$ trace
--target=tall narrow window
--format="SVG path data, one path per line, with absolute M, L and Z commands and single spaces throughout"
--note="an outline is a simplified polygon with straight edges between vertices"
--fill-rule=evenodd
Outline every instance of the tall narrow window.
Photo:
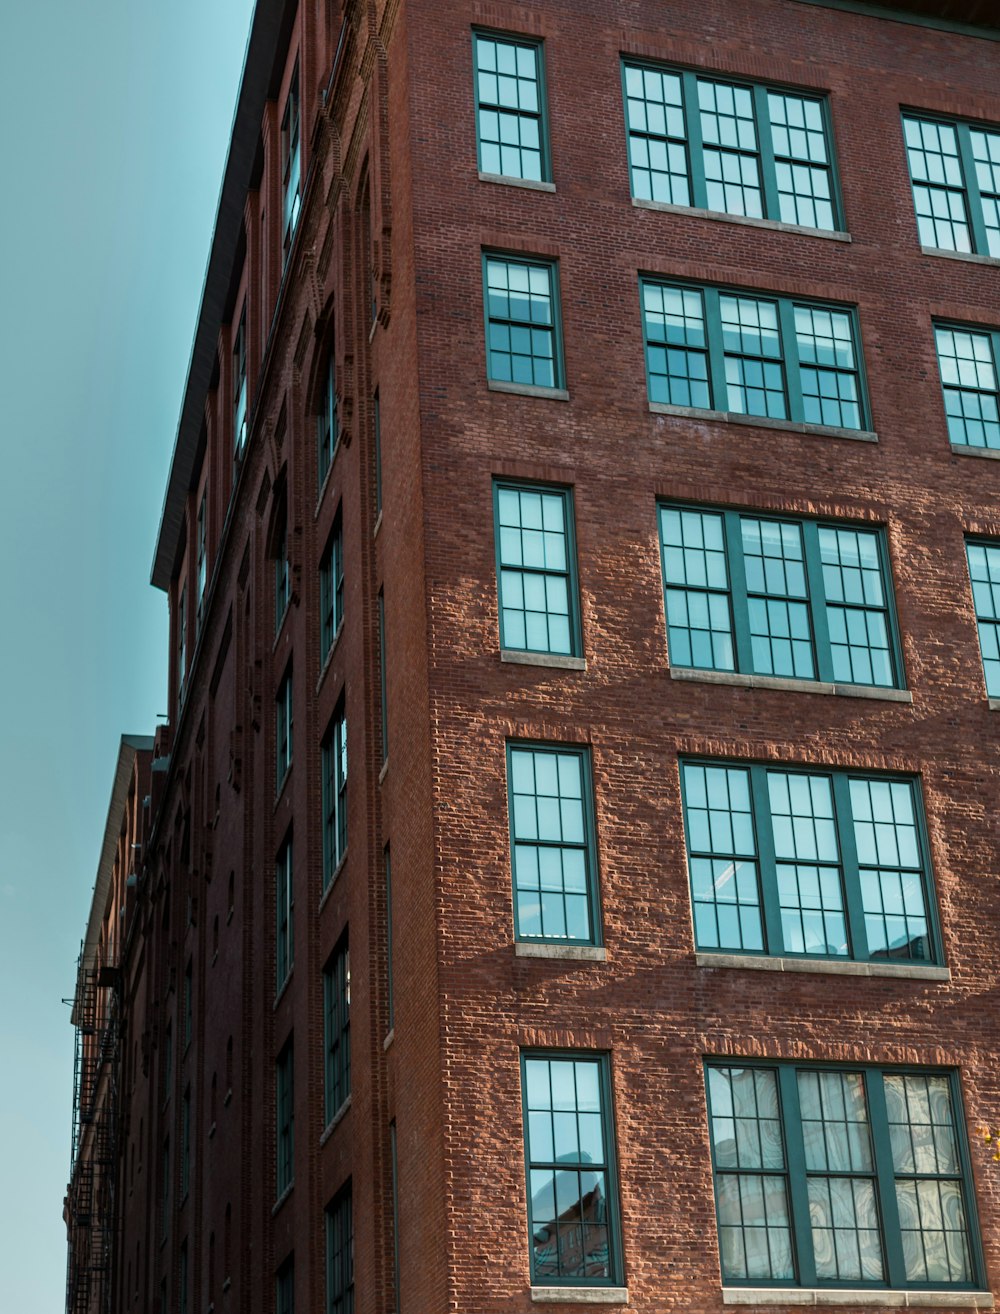
M 333 462 L 339 441 L 339 421 L 337 405 L 334 350 L 331 345 L 325 378 L 323 397 L 318 417 L 317 428 L 317 469 L 318 485 L 321 489 Z
M 162 1067 L 162 1099 L 165 1103 L 171 1094 L 173 1079 L 173 1033 L 172 1022 L 168 1021 L 164 1029 Z
M 191 1042 L 193 1034 L 193 965 L 190 959 L 185 967 L 184 980 L 183 1015 L 184 1021 L 184 1045 L 185 1051 Z
M 396 1123 L 394 1119 L 390 1124 L 390 1144 L 392 1192 L 393 1250 L 394 1314 L 400 1314 L 401 1307 L 400 1288 L 399 1239 L 399 1202 L 397 1136 Z
M 343 618 L 344 606 L 343 526 L 341 511 L 339 507 L 320 565 L 320 625 L 321 663 L 325 661 L 339 632 Z
M 290 838 L 285 844 L 276 862 L 276 963 L 277 985 L 280 989 L 291 970 L 294 959 L 292 842 Z
M 178 702 L 182 703 L 186 693 L 187 665 L 187 587 L 185 583 L 180 590 L 177 613 L 177 672 Z
M 276 785 L 279 790 L 291 765 L 292 759 L 293 712 L 292 693 L 292 674 L 289 670 L 279 687 L 276 702 Z
M 390 845 L 386 844 L 383 855 L 386 889 L 386 971 L 388 1026 L 390 1032 L 394 1029 L 394 994 L 393 971 L 393 907 Z
M 186 1238 L 180 1247 L 178 1267 L 178 1314 L 188 1314 L 188 1244 Z
M 377 523 L 382 513 L 383 484 L 382 479 L 382 452 L 380 402 L 380 392 L 376 388 L 373 398 L 374 457 L 375 491 L 375 514 Z
M 282 512 L 282 523 L 275 542 L 274 551 L 274 626 L 276 635 L 281 627 L 290 599 L 290 574 L 288 552 L 288 537 L 287 520 Z
M 485 174 L 532 181 L 550 181 L 550 172 L 545 128 L 542 47 L 540 42 L 477 32 L 474 36 L 478 161 L 480 171 Z
M 508 745 L 508 781 L 516 934 L 519 940 L 549 940 L 600 944 L 600 935 L 592 806 L 590 796 L 590 764 L 587 750 L 514 744 Z
M 494 509 L 501 640 L 501 649 L 578 656 L 583 652 L 579 638 L 578 593 L 575 572 L 571 490 L 498 483 L 494 484 Z
M 171 1172 L 170 1141 L 168 1135 L 163 1142 L 161 1161 L 161 1238 L 166 1238 L 169 1233 L 171 1185 L 170 1180 Z
M 378 595 L 378 632 L 380 675 L 380 716 L 381 738 L 381 754 L 383 763 L 388 760 L 388 746 L 387 673 L 386 634 L 384 592 L 380 589 Z
M 323 814 L 323 879 L 324 889 L 328 886 L 343 859 L 347 846 L 347 729 L 343 698 L 337 708 L 321 749 L 322 802 Z
M 200 635 L 203 618 L 204 598 L 207 581 L 207 489 L 203 494 L 199 504 L 197 519 L 196 546 L 196 586 L 197 590 L 196 635 Z
M 289 1256 L 281 1266 L 276 1276 L 276 1314 L 294 1314 L 294 1256 Z
M 621 1268 L 608 1060 L 604 1055 L 524 1053 L 522 1059 L 522 1085 L 530 1218 L 531 1281 L 536 1285 L 612 1285 L 619 1279 Z
M 181 1201 L 185 1199 L 189 1190 L 190 1176 L 191 1132 L 191 1091 L 189 1086 L 184 1093 L 182 1103 L 181 1132 L 181 1162 L 180 1189 Z
M 292 76 L 281 125 L 283 222 L 283 258 L 287 261 L 299 216 L 301 201 L 301 159 L 299 65 L 297 60 Z
M 920 242 L 924 248 L 1000 257 L 1000 130 L 957 120 L 941 120 L 904 114 L 903 126 Z
M 290 1037 L 283 1048 L 276 1064 L 276 1193 L 279 1198 L 292 1184 L 294 1177 L 294 1054 L 293 1041 Z
M 556 265 L 551 261 L 535 261 L 484 253 L 484 297 L 486 306 L 487 372 L 489 381 L 553 389 L 564 386 L 559 335 L 558 296 Z
M 234 340 L 233 351 L 233 427 L 234 461 L 238 466 L 245 449 L 247 438 L 247 347 L 246 308 L 244 304 Z
M 1000 450 L 1000 387 L 997 364 L 1000 353 L 1000 332 L 937 324 L 934 329 L 950 443 L 955 446 Z
M 1000 544 L 973 540 L 966 543 L 969 568 L 988 697 L 1000 699 Z
M 349 1180 L 326 1209 L 326 1314 L 353 1314 L 354 1304 L 353 1228 L 351 1185 Z
M 329 1124 L 350 1094 L 350 968 L 348 935 L 345 930 L 323 975 L 325 1066 L 324 1070 L 325 1120 Z

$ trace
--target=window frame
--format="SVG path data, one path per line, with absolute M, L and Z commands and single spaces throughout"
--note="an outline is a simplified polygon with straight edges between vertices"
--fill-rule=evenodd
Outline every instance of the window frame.
M 294 1125 L 295 1088 L 294 1075 L 294 1037 L 290 1035 L 280 1050 L 275 1063 L 275 1189 L 276 1199 L 280 1199 L 295 1184 L 295 1148 Z
M 813 962 L 825 964 L 897 964 L 904 967 L 944 967 L 945 953 L 937 889 L 920 774 L 882 772 L 810 763 L 708 757 L 694 753 L 679 757 L 681 812 L 694 950 L 697 954 L 775 959 L 788 957 L 807 966 Z M 685 769 L 687 765 L 742 770 L 748 774 L 756 852 L 758 906 L 764 946 L 761 950 L 698 945 L 691 874 L 691 850 L 688 831 Z M 834 823 L 839 855 L 838 871 L 843 902 L 842 910 L 850 951 L 844 955 L 798 952 L 785 948 L 781 928 L 781 916 L 767 778 L 769 773 L 829 778 L 834 808 Z M 853 828 L 854 816 L 850 803 L 851 780 L 907 784 L 910 788 L 920 860 L 920 877 L 927 923 L 928 959 L 859 956 L 856 946 L 868 944 L 859 873 L 860 865 Z
M 477 171 L 489 179 L 498 178 L 529 185 L 552 184 L 553 179 L 549 129 L 548 100 L 545 67 L 544 38 L 476 25 L 472 29 L 472 72 Z M 479 91 L 478 41 L 482 39 L 501 41 L 511 45 L 532 50 L 535 57 L 535 75 L 539 108 L 536 116 L 532 116 L 530 111 L 515 111 L 519 116 L 536 117 L 538 124 L 540 167 L 541 179 L 527 179 L 521 174 L 509 174 L 484 170 L 482 159 L 481 116 L 482 108 Z
M 809 232 L 843 234 L 848 232 L 838 166 L 830 92 L 784 84 L 751 80 L 719 70 L 692 68 L 637 56 L 622 55 L 619 61 L 630 198 L 637 204 L 722 215 L 738 222 L 773 224 Z M 684 143 L 690 204 L 686 205 L 636 198 L 633 182 L 631 152 L 632 130 L 629 119 L 626 73 L 629 68 L 645 69 L 677 76 L 681 82 L 682 111 L 686 134 Z M 711 208 L 707 202 L 704 156 L 697 87 L 699 82 L 707 82 L 748 91 L 752 98 L 757 149 L 752 153 L 757 161 L 763 215 L 759 217 Z M 822 118 L 824 139 L 829 159 L 828 168 L 834 224 L 833 228 L 819 228 L 781 219 L 773 133 L 768 102 L 768 94 L 791 95 L 818 103 Z M 748 155 L 752 152 L 732 148 L 739 153 Z
M 196 640 L 200 635 L 204 614 L 204 606 L 207 583 L 207 486 L 203 491 L 199 503 L 196 522 L 196 585 L 197 599 L 195 629 Z
M 486 377 L 489 386 L 503 390 L 538 392 L 544 395 L 564 392 L 567 387 L 562 323 L 560 265 L 559 259 L 486 247 L 481 249 L 481 284 L 484 320 L 484 342 Z M 494 378 L 490 371 L 490 326 L 492 322 L 489 309 L 488 262 L 491 259 L 545 269 L 549 277 L 549 294 L 552 306 L 553 364 L 553 384 L 544 385 Z
M 320 662 L 321 669 L 339 637 L 344 618 L 344 544 L 342 506 L 338 506 L 320 563 L 319 575 L 320 595 Z M 329 613 L 329 625 L 327 619 Z
M 302 144 L 300 62 L 297 55 L 290 80 L 280 127 L 282 175 L 282 265 L 286 266 L 301 214 L 302 190 Z
M 328 889 L 346 855 L 348 847 L 348 790 L 349 768 L 347 749 L 347 724 L 344 695 L 342 693 L 321 744 L 321 795 L 322 817 L 323 890 Z
M 540 483 L 495 477 L 492 481 L 494 548 L 498 611 L 499 644 L 501 651 L 521 652 L 546 657 L 553 656 L 583 658 L 582 626 L 573 486 Z M 554 653 L 550 650 L 515 646 L 506 643 L 504 629 L 504 610 L 501 577 L 502 570 L 499 507 L 501 491 L 527 492 L 560 497 L 563 505 L 567 566 L 564 572 L 532 567 L 505 567 L 523 574 L 566 576 L 569 601 L 570 650 L 568 654 Z
M 596 815 L 593 780 L 593 754 L 590 744 L 569 743 L 508 738 L 505 744 L 505 773 L 507 798 L 509 869 L 511 885 L 511 905 L 515 943 L 603 948 L 603 922 Z M 588 939 L 521 934 L 519 923 L 515 854 L 514 803 L 512 757 L 514 751 L 542 752 L 551 756 L 564 755 L 575 757 L 581 764 L 583 817 L 585 828 L 584 846 L 587 883 L 587 902 L 592 934 Z
M 280 992 L 289 978 L 294 966 L 294 888 L 292 835 L 288 835 L 280 848 L 275 863 L 275 909 L 276 917 L 275 950 L 276 990 Z
M 276 1290 L 275 1303 L 276 1314 L 294 1314 L 294 1254 L 289 1254 L 279 1267 L 275 1276 L 275 1286 Z
M 683 503 L 661 498 L 657 500 L 657 532 L 659 541 L 664 623 L 669 665 L 677 669 L 767 679 L 792 679 L 806 687 L 812 684 L 833 684 L 849 688 L 904 691 L 908 689 L 898 616 L 886 525 L 867 521 L 839 520 L 762 509 Z M 732 672 L 716 667 L 686 666 L 673 661 L 669 648 L 666 591 L 669 586 L 665 568 L 662 514 L 665 509 L 717 516 L 721 519 L 728 580 L 727 596 L 729 609 L 734 663 Z M 807 605 L 815 676 L 777 676 L 754 670 L 747 604 L 749 594 L 746 584 L 741 526 L 743 519 L 796 524 L 802 530 L 803 564 L 807 588 Z M 842 605 L 827 600 L 818 534 L 826 529 L 875 534 L 878 549 L 881 582 L 885 597 L 884 611 L 894 678 L 891 685 L 860 684 L 835 678 L 826 607 Z
M 1000 126 L 983 120 L 969 119 L 903 106 L 900 112 L 902 147 L 911 189 L 918 245 L 922 250 L 932 252 L 943 251 L 956 256 L 978 256 L 991 261 L 1000 260 L 1000 254 L 993 254 L 990 250 L 981 190 L 976 172 L 970 133 L 976 131 L 1000 135 Z M 959 163 L 963 182 L 961 193 L 965 209 L 971 250 L 966 252 L 950 247 L 927 246 L 921 241 L 914 180 L 910 163 L 909 148 L 906 138 L 906 125 L 908 121 L 946 126 L 955 129 Z M 957 188 L 944 186 L 944 190 L 957 192 Z
M 967 534 L 964 539 L 966 569 L 968 574 L 973 614 L 976 627 L 980 658 L 980 669 L 982 670 L 988 699 L 993 703 L 1000 698 L 1000 681 L 995 692 L 991 690 L 989 676 L 986 670 L 986 659 L 982 644 L 982 635 L 981 626 L 985 624 L 994 626 L 1000 640 L 1000 606 L 995 618 L 979 614 L 977 606 L 969 550 L 973 545 L 994 551 L 1000 556 L 1000 539 L 976 534 Z
M 234 337 L 232 354 L 234 363 L 233 374 L 233 454 L 234 468 L 238 469 L 246 449 L 248 438 L 248 377 L 247 354 L 247 313 L 245 298 Z
M 321 400 L 317 415 L 317 489 L 322 490 L 340 448 L 340 428 L 336 389 L 336 374 L 334 345 L 332 341 L 327 356 Z
M 275 700 L 275 739 L 276 795 L 279 794 L 293 763 L 293 693 L 292 670 L 290 665 L 279 684 Z
M 352 1180 L 349 1176 L 324 1209 L 324 1267 L 325 1271 L 324 1296 L 324 1314 L 351 1314 L 354 1308 L 354 1264 L 353 1260 L 354 1234 Z M 345 1280 L 337 1292 L 332 1290 L 332 1272 L 335 1241 L 340 1241 Z
M 878 1064 L 867 1062 L 799 1061 L 714 1055 L 703 1058 L 705 1104 L 722 1287 L 791 1290 L 802 1289 L 884 1291 L 977 1291 L 986 1289 L 984 1260 L 960 1071 L 954 1067 Z M 791 1282 L 771 1279 L 730 1277 L 722 1274 L 721 1239 L 719 1235 L 719 1180 L 708 1077 L 709 1068 L 759 1069 L 775 1072 L 787 1194 L 790 1241 L 795 1278 Z M 871 1173 L 878 1207 L 879 1233 L 885 1278 L 882 1282 L 866 1282 L 861 1279 L 825 1280 L 816 1276 L 807 1191 L 808 1178 L 802 1141 L 797 1080 L 799 1072 L 861 1073 L 864 1082 L 873 1167 Z M 945 1077 L 948 1081 L 968 1238 L 970 1262 L 974 1280 L 970 1283 L 907 1283 L 899 1227 L 890 1236 L 888 1222 L 898 1218 L 895 1184 L 898 1176 L 894 1167 L 885 1106 L 884 1084 L 880 1079 L 888 1076 Z M 797 1129 L 790 1133 L 786 1119 L 795 1116 Z M 924 1179 L 942 1174 L 924 1174 Z
M 995 397 L 1000 412 L 1000 329 L 934 317 L 931 323 L 941 400 L 949 446 L 960 451 L 977 453 L 988 452 L 1000 454 L 1000 438 L 995 444 L 984 443 L 980 445 L 967 442 L 956 441 L 952 434 L 945 394 L 946 387 L 962 392 L 986 393 Z M 997 381 L 997 389 L 993 391 L 987 389 L 969 388 L 959 385 L 946 385 L 942 371 L 938 335 L 939 330 L 962 333 L 986 338 L 990 346 L 994 375 Z
M 350 999 L 350 966 L 348 929 L 345 928 L 323 971 L 324 1113 L 325 1126 L 329 1125 L 351 1094 Z M 339 1090 L 339 1099 L 334 1095 Z
M 775 425 L 856 435 L 872 434 L 873 419 L 864 356 L 859 310 L 857 305 L 772 292 L 751 287 L 699 282 L 639 271 L 639 308 L 648 406 L 695 412 L 768 427 Z M 648 340 L 644 290 L 648 286 L 694 293 L 700 296 L 705 339 L 704 353 L 710 404 L 707 408 L 655 401 L 651 396 Z M 781 367 L 786 417 L 776 417 L 732 410 L 729 405 L 726 356 L 749 359 L 741 353 L 726 352 L 719 300 L 724 297 L 767 303 L 775 307 L 782 355 L 776 359 Z M 852 372 L 833 366 L 819 366 L 840 373 L 853 373 L 857 380 L 859 423 L 857 428 L 806 419 L 801 382 L 801 370 L 814 367 L 800 360 L 795 322 L 795 309 L 800 308 L 845 315 L 849 321 L 856 366 Z
M 621 1287 L 625 1281 L 624 1251 L 620 1194 L 620 1174 L 617 1151 L 616 1118 L 611 1063 L 612 1055 L 608 1051 L 525 1047 L 519 1052 L 522 1151 L 525 1174 L 526 1204 L 525 1216 L 529 1261 L 529 1280 L 531 1287 L 562 1287 L 568 1289 Z M 607 1278 L 564 1278 L 549 1276 L 536 1280 L 532 1240 L 531 1207 L 532 1196 L 531 1177 L 533 1161 L 530 1156 L 526 1063 L 533 1059 L 556 1061 L 594 1061 L 598 1062 L 602 1109 L 602 1135 L 608 1184 L 607 1200 L 609 1237 L 608 1262 L 611 1273 Z

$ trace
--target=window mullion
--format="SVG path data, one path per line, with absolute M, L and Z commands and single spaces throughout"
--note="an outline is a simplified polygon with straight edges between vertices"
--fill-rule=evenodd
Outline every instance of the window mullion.
M 725 363 L 725 353 L 721 321 L 720 299 L 718 289 L 706 286 L 702 291 L 705 320 L 706 341 L 708 350 L 708 370 L 710 379 L 712 396 L 711 400 L 713 409 L 722 412 L 729 410 Z
M 903 1251 L 890 1136 L 882 1073 L 873 1069 L 865 1069 L 863 1073 L 865 1085 L 876 1175 L 886 1275 L 889 1287 L 898 1290 L 908 1285 Z
M 789 1198 L 798 1285 L 805 1288 L 815 1288 L 817 1284 L 816 1267 L 812 1236 L 804 1144 L 802 1134 L 796 1070 L 792 1065 L 782 1064 L 777 1067 L 784 1136 Z
M 978 254 L 989 254 L 989 241 L 986 227 L 982 197 L 979 185 L 972 148 L 969 125 L 962 123 L 955 124 L 956 136 L 965 184 L 965 198 L 974 249 Z
M 779 299 L 777 305 L 781 336 L 786 395 L 789 418 L 800 423 L 805 421 L 795 323 L 794 306 L 790 300 Z
M 817 524 L 806 520 L 802 525 L 803 546 L 805 559 L 811 626 L 815 653 L 817 674 L 820 681 L 834 682 L 833 664 L 822 565 Z
M 749 771 L 758 861 L 758 880 L 766 942 L 766 952 L 770 955 L 781 955 L 784 947 L 781 919 L 781 912 L 777 886 L 776 863 L 765 766 L 752 766 Z
M 723 513 L 727 563 L 729 575 L 731 608 L 733 625 L 736 662 L 736 671 L 744 673 L 752 673 L 753 667 L 746 579 L 742 548 L 741 518 L 737 512 L 727 511 Z
M 901 689 L 906 687 L 901 638 L 897 618 L 894 587 L 886 533 L 882 531 L 877 536 L 877 544 L 882 577 L 881 581 L 884 598 L 883 614 L 885 615 L 893 661 L 894 687 Z
M 867 961 L 870 957 L 861 891 L 860 873 L 850 795 L 849 777 L 845 773 L 837 772 L 832 775 L 832 782 L 838 841 L 840 851 L 845 903 L 850 938 L 851 958 L 860 961 Z
M 683 106 L 687 140 L 689 177 L 692 202 L 694 207 L 704 209 L 708 207 L 698 93 L 698 77 L 690 71 L 681 73 Z
M 768 88 L 757 83 L 753 87 L 753 96 L 761 179 L 764 196 L 764 209 L 766 217 L 775 220 L 780 220 L 780 202 L 778 190 L 770 120 L 767 100 Z

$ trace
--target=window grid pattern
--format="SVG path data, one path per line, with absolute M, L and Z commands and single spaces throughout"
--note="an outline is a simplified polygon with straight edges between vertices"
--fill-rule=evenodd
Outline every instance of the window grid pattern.
M 771 302 L 752 298 L 722 295 L 719 301 L 727 387 L 728 409 L 736 413 L 786 419 L 787 411 L 782 348 L 777 306 Z
M 276 701 L 276 783 L 279 788 L 292 762 L 293 707 L 292 702 L 292 677 L 290 671 L 281 683 Z
M 529 262 L 489 255 L 484 260 L 486 289 L 488 372 L 489 380 L 552 388 L 560 386 L 560 369 L 557 352 L 555 269 L 554 264 Z
M 548 749 L 511 745 L 509 749 L 509 780 L 511 833 L 517 938 L 526 939 L 568 940 L 581 943 L 595 943 L 593 844 L 590 834 L 588 789 L 589 759 L 585 751 Z
M 768 115 L 773 146 L 780 218 L 783 222 L 833 231 L 838 227 L 834 208 L 830 158 L 821 101 L 797 95 L 770 91 L 767 97 Z
M 685 828 L 697 949 L 873 960 L 938 961 L 929 907 L 930 874 L 917 813 L 916 787 L 913 781 L 832 773 L 810 773 L 722 763 L 684 762 L 681 769 Z
M 282 149 L 283 244 L 284 259 L 288 256 L 298 220 L 301 202 L 301 161 L 299 68 L 296 62 L 283 115 L 281 131 Z
M 904 131 L 921 246 L 971 253 L 972 245 L 957 130 L 954 125 L 910 118 L 905 118 Z
M 207 582 L 207 491 L 204 491 L 200 501 L 197 518 L 196 545 L 196 585 L 197 591 L 196 634 L 200 634 L 204 604 L 204 598 Z
M 277 1140 L 276 1169 L 276 1193 L 279 1198 L 294 1180 L 294 1054 L 292 1042 L 290 1040 L 283 1048 L 276 1065 L 276 1118 Z
M 541 79 L 541 47 L 537 44 L 477 33 L 475 43 L 479 168 L 486 173 L 534 181 L 548 180 L 548 171 L 545 155 Z
M 349 1181 L 326 1209 L 326 1314 L 354 1314 L 353 1230 L 351 1185 Z
M 900 687 L 902 670 L 882 531 L 804 521 L 784 521 L 663 504 L 660 508 L 661 558 L 668 646 L 671 665 L 881 687 Z
M 274 564 L 275 586 L 275 634 L 279 631 L 290 600 L 290 573 L 288 555 L 287 525 L 282 525 L 275 553 Z
M 247 374 L 246 311 L 245 305 L 238 325 L 233 348 L 233 405 L 234 427 L 234 458 L 238 462 L 245 448 L 247 439 Z
M 624 73 L 629 154 L 633 195 L 637 198 L 684 206 L 692 205 L 689 175 L 687 138 L 681 77 L 678 73 L 626 64 Z
M 347 793 L 348 771 L 346 718 L 342 704 L 335 714 L 333 722 L 322 744 L 321 759 L 323 825 L 323 880 L 324 890 L 329 884 L 347 851 Z
M 856 430 L 862 428 L 857 355 L 855 351 L 850 315 L 824 308 L 796 305 L 794 312 L 800 383 L 805 422 Z
M 187 666 L 187 588 L 186 583 L 181 590 L 178 602 L 177 621 L 177 667 L 178 703 L 182 702 L 186 692 Z
M 611 1282 L 617 1274 L 616 1241 L 610 1196 L 615 1187 L 610 1148 L 610 1112 L 605 1097 L 607 1086 L 606 1060 L 598 1057 L 555 1057 L 525 1054 L 523 1065 L 525 1134 L 529 1192 L 532 1282 L 538 1284 L 598 1284 Z
M 333 461 L 339 440 L 339 420 L 337 404 L 334 353 L 331 348 L 328 360 L 322 403 L 317 419 L 317 471 L 318 487 L 322 488 Z
M 513 486 L 496 487 L 497 547 L 500 602 L 501 646 L 508 649 L 569 655 L 576 653 L 574 614 L 575 589 L 572 577 L 572 545 L 570 535 L 570 495 L 565 492 Z
M 344 576 L 342 519 L 339 510 L 320 566 L 320 625 L 321 661 L 325 663 L 326 658 L 340 629 L 344 613 Z
M 292 850 L 291 841 L 287 841 L 276 863 L 276 972 L 278 989 L 283 985 L 291 970 L 294 956 Z
M 936 324 L 935 336 L 950 442 L 955 445 L 1000 450 L 1000 394 L 995 345 L 998 335 Z
M 350 1095 L 350 971 L 348 942 L 345 934 L 324 974 L 325 1102 L 325 1119 L 328 1124 Z
M 717 211 L 758 218 L 763 217 L 763 195 L 758 154 L 758 144 L 752 93 L 749 88 L 705 80 L 697 80 L 697 90 L 708 208 Z
M 650 401 L 673 405 L 709 409 L 712 404 L 708 367 L 708 346 L 702 293 L 696 290 L 643 282 L 642 291 L 646 362 Z
M 994 257 L 1000 257 L 1000 132 L 970 129 L 969 136 L 975 175 L 982 207 L 988 254 Z
M 1000 698 L 1000 544 L 969 542 L 966 547 L 988 697 Z

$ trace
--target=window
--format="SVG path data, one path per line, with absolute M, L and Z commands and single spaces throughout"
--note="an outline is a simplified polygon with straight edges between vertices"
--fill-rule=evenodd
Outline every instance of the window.
M 191 1042 L 193 1031 L 193 965 L 190 959 L 185 967 L 184 980 L 183 1015 L 184 1019 L 184 1045 L 185 1051 Z
M 551 177 L 544 119 L 544 92 L 542 50 L 539 42 L 485 33 L 474 33 L 478 166 L 483 173 L 533 181 L 549 181 Z
M 276 784 L 279 789 L 291 765 L 292 754 L 293 709 L 292 700 L 292 675 L 290 670 L 281 682 L 276 701 Z
M 1000 698 L 1000 544 L 969 540 L 966 545 L 980 643 L 988 696 L 992 698 Z
M 336 390 L 334 353 L 332 347 L 329 355 L 322 403 L 318 417 L 317 436 L 317 460 L 318 486 L 322 488 L 335 456 L 339 441 L 339 423 Z
M 282 986 L 291 970 L 294 960 L 292 843 L 290 838 L 285 844 L 278 858 L 276 866 L 276 968 L 278 989 Z
M 299 80 L 299 66 L 297 61 L 291 80 L 281 126 L 283 221 L 283 257 L 287 261 L 298 220 L 301 201 L 300 101 Z
M 1000 332 L 935 324 L 935 337 L 950 441 L 952 445 L 1000 450 L 1000 389 L 998 385 L 997 362 L 1000 357 Z
M 180 1247 L 178 1271 L 178 1314 L 188 1314 L 188 1246 L 186 1238 Z
M 294 1259 L 291 1255 L 282 1265 L 276 1276 L 276 1314 L 294 1314 Z
M 382 512 L 383 487 L 382 482 L 382 454 L 380 404 L 380 393 L 377 388 L 373 397 L 374 456 L 375 476 L 375 508 L 376 522 L 380 519 Z
M 394 1314 L 400 1314 L 401 1305 L 400 1296 L 399 1230 L 399 1203 L 397 1137 L 396 1123 L 394 1119 L 390 1124 L 390 1148 L 392 1183 L 393 1256 L 393 1287 L 394 1297 L 393 1304 Z
M 893 1070 L 862 1066 L 847 1069 L 712 1063 L 707 1067 L 708 1102 L 723 1282 L 799 1286 L 973 1287 L 978 1283 L 974 1214 L 956 1074 L 934 1070 Z
M 288 538 L 287 523 L 282 512 L 282 523 L 276 539 L 274 550 L 274 566 L 275 582 L 274 589 L 275 611 L 275 634 L 279 633 L 290 599 L 290 573 L 288 553 Z
M 161 1238 L 166 1238 L 169 1230 L 170 1212 L 170 1174 L 171 1168 L 169 1135 L 163 1142 L 161 1162 Z
M 492 254 L 483 254 L 486 314 L 487 372 L 489 381 L 547 388 L 562 388 L 563 382 L 558 307 L 557 271 L 555 262 L 527 260 Z
M 323 888 L 327 889 L 346 852 L 347 846 L 347 730 L 342 698 L 322 745 L 321 754 L 323 825 Z
M 187 588 L 186 584 L 181 587 L 178 603 L 177 616 L 177 662 L 178 702 L 182 703 L 186 692 L 187 662 Z
M 324 1003 L 325 1091 L 325 1119 L 328 1125 L 350 1094 L 350 974 L 348 936 L 345 930 L 323 975 Z
M 855 312 L 851 309 L 692 286 L 672 285 L 644 278 L 641 289 L 649 402 L 860 431 L 868 423 Z
M 171 1093 L 173 1078 L 173 1037 L 172 1024 L 169 1020 L 165 1025 L 164 1034 L 162 1064 L 163 1084 L 162 1099 L 165 1104 Z
M 586 749 L 554 748 L 513 743 L 508 745 L 508 783 L 516 938 L 592 944 L 600 943 L 600 932 L 589 755 Z
M 903 687 L 903 672 L 896 631 L 884 534 L 879 530 L 661 505 L 660 522 L 668 646 L 673 666 L 882 687 Z
M 185 1199 L 188 1193 L 190 1181 L 191 1122 L 191 1092 L 189 1087 L 185 1090 L 182 1102 L 181 1135 L 181 1172 L 180 1189 L 181 1201 Z
M 388 1026 L 390 1032 L 394 1029 L 393 949 L 393 909 L 390 847 L 387 843 L 383 851 L 386 891 L 386 975 Z
M 703 209 L 753 218 L 765 218 L 816 229 L 834 230 L 842 228 L 834 176 L 827 103 L 824 97 L 752 85 L 738 85 L 684 71 L 626 61 L 623 71 L 632 195 L 637 199 Z
M 387 704 L 387 667 L 384 592 L 380 589 L 378 595 L 378 633 L 380 674 L 380 710 L 381 754 L 383 765 L 388 759 L 389 743 L 388 739 Z
M 325 1314 L 353 1314 L 354 1305 L 353 1240 L 351 1185 L 349 1180 L 326 1209 L 326 1275 L 327 1297 Z
M 940 951 L 933 919 L 933 888 L 917 783 L 909 779 L 688 760 L 681 765 L 685 825 L 697 949 L 877 961 L 940 962 Z
M 582 652 L 578 611 L 571 492 L 567 490 L 496 483 L 494 487 L 494 506 L 501 649 L 580 656 Z
M 197 586 L 196 635 L 200 634 L 203 617 L 204 599 L 207 581 L 207 489 L 203 494 L 199 504 L 196 535 L 196 574 Z
M 344 604 L 343 533 L 341 511 L 338 509 L 333 526 L 320 566 L 320 618 L 321 662 L 324 662 L 340 629 L 343 618 Z
M 921 246 L 963 253 L 975 253 L 1000 258 L 1000 131 L 979 125 L 904 115 L 903 127 Z
M 276 1174 L 276 1193 L 279 1198 L 291 1185 L 294 1179 L 294 1055 L 293 1042 L 290 1038 L 280 1053 L 276 1066 L 276 1131 L 277 1135 Z
M 246 310 L 245 304 L 238 325 L 233 347 L 233 396 L 234 436 L 234 462 L 238 465 L 246 445 L 247 437 L 247 349 Z
M 611 1285 L 620 1279 L 621 1268 L 608 1058 L 602 1055 L 526 1053 L 522 1054 L 522 1088 L 528 1184 L 531 1278 L 535 1285 Z

